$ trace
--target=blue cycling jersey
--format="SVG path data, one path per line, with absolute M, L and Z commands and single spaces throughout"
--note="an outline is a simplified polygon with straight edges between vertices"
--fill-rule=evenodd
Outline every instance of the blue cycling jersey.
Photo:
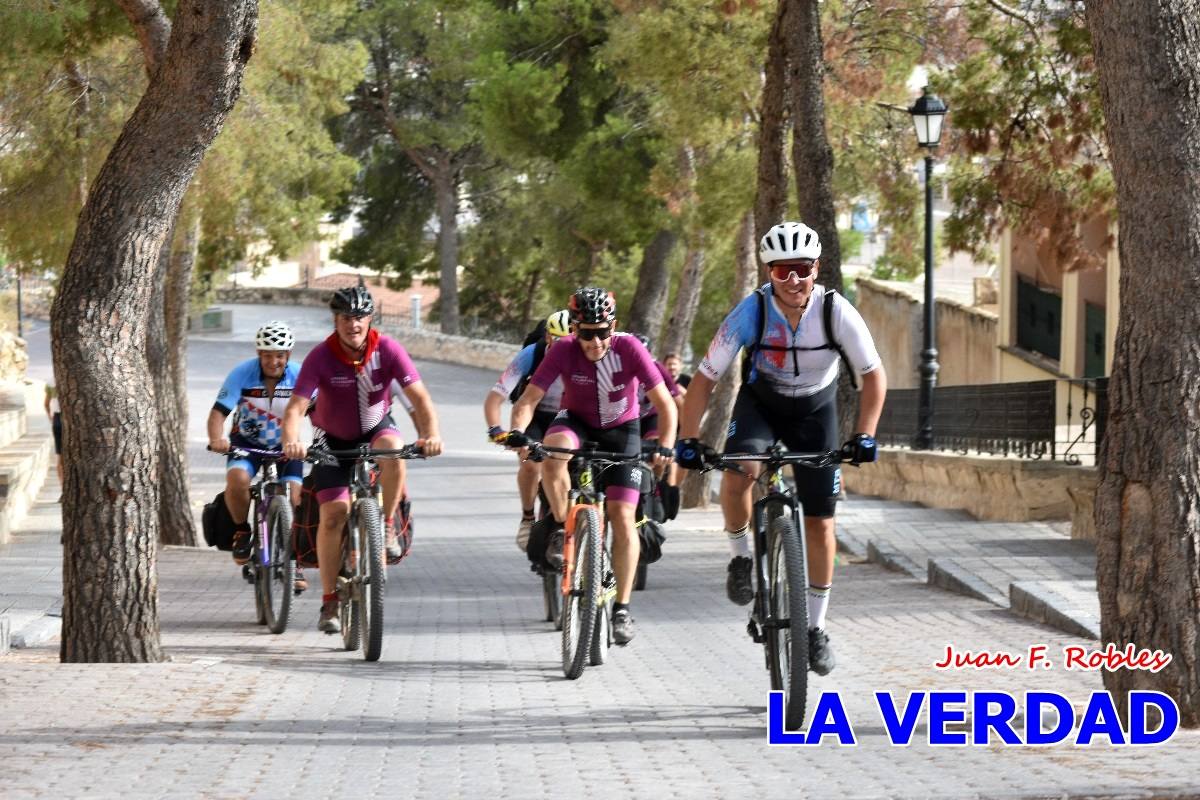
M 289 361 L 282 376 L 275 387 L 272 396 L 268 397 L 259 359 L 255 357 L 239 364 L 230 372 L 218 394 L 213 407 L 223 414 L 233 413 L 231 424 L 231 435 L 240 437 L 247 445 L 264 449 L 279 449 L 282 441 L 282 420 L 284 411 L 292 395 L 300 365 Z

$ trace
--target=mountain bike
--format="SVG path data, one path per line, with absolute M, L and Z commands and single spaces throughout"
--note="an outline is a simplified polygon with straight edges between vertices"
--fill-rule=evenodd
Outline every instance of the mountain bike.
M 799 504 L 792 489 L 783 478 L 783 468 L 789 466 L 817 469 L 839 464 L 850 459 L 841 450 L 822 453 L 789 453 L 777 444 L 762 453 L 735 453 L 713 454 L 706 459 L 710 468 L 748 474 L 737 465 L 746 462 L 758 462 L 764 466 L 756 480 L 766 494 L 754 503 L 751 526 L 754 537 L 754 573 L 756 588 L 746 631 L 755 642 L 764 645 L 772 690 L 784 691 L 786 729 L 799 729 L 805 719 L 809 665 L 807 588 L 808 584 L 807 550 Z
M 563 564 L 560 587 L 561 603 L 561 652 L 563 673 L 569 679 L 578 679 L 587 665 L 598 666 L 605 663 L 612 640 L 611 622 L 613 601 L 616 595 L 616 577 L 612 569 L 611 548 L 604 511 L 603 476 L 607 469 L 643 460 L 643 456 L 597 451 L 595 443 L 586 442 L 578 449 L 553 447 L 535 443 L 530 444 L 530 457 L 540 461 L 548 453 L 571 455 L 572 459 L 568 468 L 571 480 L 563 553 Z
M 295 579 L 295 565 L 292 537 L 292 506 L 286 483 L 278 478 L 277 462 L 283 459 L 283 452 L 250 448 L 232 447 L 227 454 L 239 459 L 253 455 L 263 457 L 261 471 L 250 487 L 251 508 L 248 519 L 251 525 L 252 547 L 250 560 L 243 568 L 243 576 L 254 586 L 257 621 L 275 634 L 282 634 L 288 626 Z
M 386 574 L 383 522 L 381 508 L 382 487 L 371 480 L 371 461 L 386 458 L 408 459 L 424 458 L 421 448 L 416 444 L 397 449 L 372 449 L 367 446 L 349 450 L 329 450 L 314 447 L 309 449 L 307 459 L 315 463 L 334 464 L 344 460 L 354 460 L 355 464 L 350 482 L 351 505 L 343 538 L 342 564 L 337 581 L 337 593 L 339 597 L 339 616 L 343 646 L 348 652 L 362 648 L 364 660 L 377 662 L 382 652 Z

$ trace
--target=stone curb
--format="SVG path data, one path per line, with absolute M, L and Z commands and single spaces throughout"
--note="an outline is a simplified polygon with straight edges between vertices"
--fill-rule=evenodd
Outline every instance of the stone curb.
M 1071 634 L 1093 639 L 1100 639 L 1100 629 L 1099 620 L 1089 613 L 1073 607 L 1068 600 L 1048 587 L 1035 582 L 1022 581 L 1011 583 L 1009 587 L 1010 609 L 1013 613 Z
M 872 540 L 867 543 L 867 560 L 880 565 L 892 571 L 905 573 L 918 580 L 927 579 L 927 574 L 923 575 L 919 566 L 901 552 L 882 547 Z
M 20 630 L 13 632 L 11 639 L 11 648 L 18 649 L 36 647 L 61 635 L 61 617 L 51 616 L 42 616 L 26 624 Z
M 0 615 L 0 656 L 6 654 L 10 647 L 10 623 L 9 618 L 5 615 Z
M 954 560 L 941 561 L 931 558 L 927 564 L 927 584 L 989 602 L 1002 608 L 1008 609 L 1008 599 L 988 585 L 970 571 Z

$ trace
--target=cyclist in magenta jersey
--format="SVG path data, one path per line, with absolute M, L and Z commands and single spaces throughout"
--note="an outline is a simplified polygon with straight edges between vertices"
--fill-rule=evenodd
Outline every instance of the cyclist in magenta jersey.
M 283 420 L 283 449 L 289 458 L 304 458 L 308 447 L 298 440 L 300 423 L 314 393 L 319 391 L 319 401 L 313 415 L 314 443 L 332 450 L 347 450 L 366 445 L 380 449 L 400 448 L 404 443 L 389 412 L 391 403 L 390 386 L 394 379 L 412 404 L 417 430 L 426 456 L 440 455 L 442 447 L 437 418 L 431 398 L 405 349 L 396 341 L 370 328 L 375 302 L 364 286 L 357 286 L 336 291 L 331 301 L 335 331 L 305 357 Z M 336 465 L 316 465 L 312 472 L 319 509 L 317 552 L 323 592 L 318 629 L 331 634 L 339 630 L 336 582 L 341 553 L 341 533 L 350 509 L 349 484 L 354 461 L 344 461 Z M 380 459 L 384 518 L 387 522 L 387 542 L 390 550 L 397 545 L 393 522 L 400 497 L 402 473 L 396 460 Z
M 568 305 L 575 335 L 566 337 L 547 354 L 513 409 L 508 446 L 521 447 L 530 443 L 525 429 L 549 387 L 561 377 L 564 387 L 562 408 L 547 432 L 543 443 L 553 447 L 579 448 L 584 441 L 595 442 L 600 450 L 636 456 L 641 448 L 638 390 L 644 385 L 662 423 L 662 447 L 654 457 L 655 466 L 670 462 L 675 436 L 676 408 L 648 351 L 635 337 L 616 332 L 616 309 L 613 294 L 595 286 L 577 289 Z M 610 469 L 605 476 L 606 514 L 611 522 L 613 563 L 617 581 L 617 594 L 613 609 L 613 639 L 619 644 L 627 644 L 634 636 L 634 621 L 628 609 L 638 562 L 640 542 L 636 532 L 634 515 L 640 492 L 643 471 L 638 464 Z M 543 487 L 552 508 L 553 524 L 545 557 L 553 564 L 561 565 L 570 481 L 566 458 L 550 455 L 543 467 Z
M 570 318 L 567 309 L 551 313 L 547 319 L 543 340 L 524 347 L 510 363 L 484 399 L 484 413 L 489 441 L 503 445 L 509 433 L 500 426 L 502 405 L 505 399 L 518 399 L 548 351 L 558 340 L 569 334 Z M 520 550 L 525 552 L 534 520 L 534 509 L 541 477 L 541 463 L 527 459 L 527 450 L 523 448 L 517 451 L 520 463 L 517 479 L 522 508 L 522 518 L 519 524 L 516 541 Z M 540 441 L 561 408 L 562 382 L 560 378 L 554 382 L 539 403 L 525 432 L 529 438 Z
M 207 420 L 209 449 L 217 453 L 226 453 L 235 448 L 278 450 L 281 442 L 281 419 L 292 394 L 299 367 L 289 359 L 296 340 L 288 325 L 279 321 L 269 321 L 256 331 L 256 357 L 240 363 L 229 373 L 218 394 Z M 230 455 L 227 459 L 226 484 L 224 494 L 225 504 L 236 526 L 232 551 L 233 560 L 240 565 L 248 562 L 252 551 L 251 528 L 248 521 L 251 482 L 263 462 L 262 456 L 252 455 L 238 456 Z M 302 461 L 291 460 L 279 465 L 280 480 L 288 484 L 293 505 L 298 504 L 304 465 Z M 225 419 L 233 414 L 229 433 L 224 430 Z
M 679 465 L 697 469 L 704 467 L 706 446 L 696 439 L 712 389 L 743 347 L 747 349 L 742 381 L 724 445 L 725 452 L 762 452 L 779 440 L 794 452 L 826 452 L 839 447 L 836 399 L 839 364 L 843 360 L 862 383 L 855 436 L 844 446 L 856 463 L 876 460 L 874 436 L 886 393 L 886 373 L 865 322 L 851 304 L 835 292 L 815 283 L 822 248 L 817 233 L 803 223 L 785 222 L 771 228 L 760 242 L 759 258 L 769 267 L 771 281 L 740 302 L 723 321 L 689 386 L 680 425 Z M 835 509 L 841 486 L 839 467 L 795 471 L 796 495 L 802 507 L 808 552 L 810 669 L 825 676 L 836 665 L 825 624 L 836 554 Z M 731 555 L 725 589 L 730 600 L 744 606 L 753 601 L 751 538 L 747 533 L 752 511 L 752 479 L 726 471 L 721 484 L 721 502 Z M 747 473 L 758 474 L 756 465 L 742 464 Z

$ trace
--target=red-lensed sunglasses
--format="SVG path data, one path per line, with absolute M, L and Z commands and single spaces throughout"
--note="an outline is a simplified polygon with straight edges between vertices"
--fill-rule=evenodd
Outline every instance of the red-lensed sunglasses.
M 770 268 L 771 277 L 778 281 L 787 282 L 794 274 L 798 280 L 806 280 L 812 277 L 816 271 L 816 262 L 811 261 L 799 264 L 773 264 Z
M 577 335 L 579 339 L 586 341 L 590 341 L 597 338 L 603 340 L 609 339 L 613 332 L 611 326 L 601 328 L 591 329 L 577 328 Z

